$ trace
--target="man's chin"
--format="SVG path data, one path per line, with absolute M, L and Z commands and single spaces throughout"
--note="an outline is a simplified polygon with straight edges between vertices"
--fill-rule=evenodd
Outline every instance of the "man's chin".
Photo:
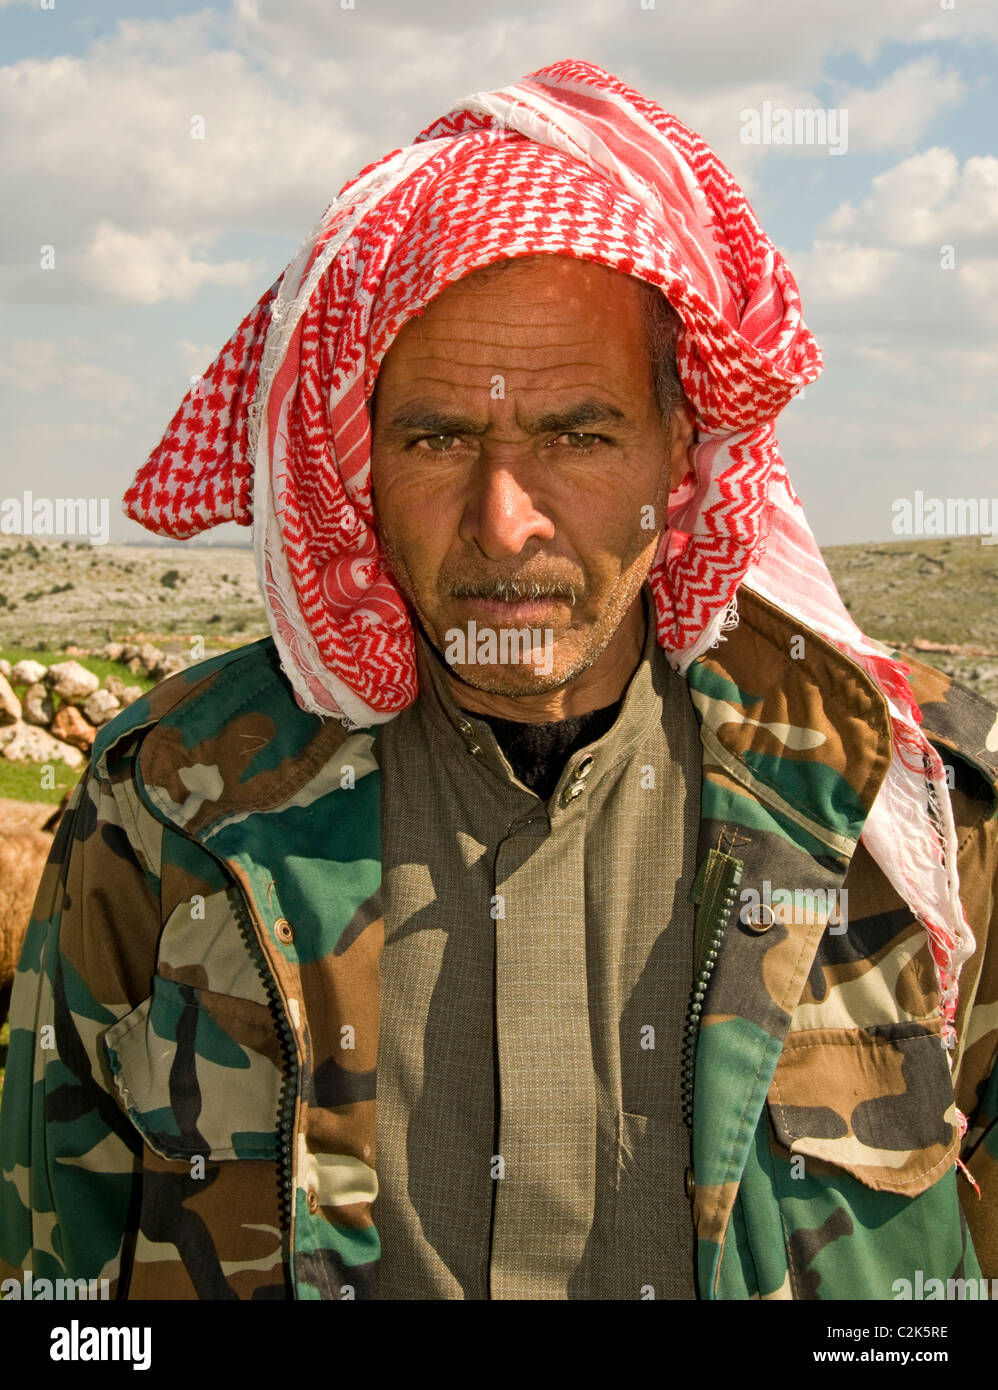
M 525 697 L 545 694 L 559 689 L 573 679 L 579 673 L 575 670 L 561 672 L 554 667 L 549 673 L 529 667 L 522 667 L 447 664 L 447 670 L 463 684 L 477 691 L 510 698 Z

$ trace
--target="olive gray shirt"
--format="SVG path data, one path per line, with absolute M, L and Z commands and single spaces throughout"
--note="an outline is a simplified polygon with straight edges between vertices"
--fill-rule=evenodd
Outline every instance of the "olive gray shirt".
M 643 655 L 610 731 L 571 755 L 546 803 L 518 781 L 487 724 L 460 709 L 449 692 L 442 660 L 418 637 L 419 695 L 413 706 L 379 729 L 374 750 L 382 771 L 382 909 L 385 923 L 378 1060 L 376 1225 L 382 1239 L 381 1298 L 423 1299 L 695 1298 L 693 1227 L 683 1182 L 690 1149 L 680 1110 L 680 1050 L 692 976 L 693 909 L 687 898 L 695 867 L 701 771 L 700 733 L 685 681 L 671 670 L 648 621 Z

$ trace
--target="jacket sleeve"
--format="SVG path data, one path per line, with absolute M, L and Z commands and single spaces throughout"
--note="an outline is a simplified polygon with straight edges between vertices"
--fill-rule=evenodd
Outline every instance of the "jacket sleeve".
M 980 1191 L 980 1198 L 962 1173 L 958 1180 L 963 1208 L 984 1278 L 998 1279 L 998 817 L 992 816 L 964 835 L 961 845 L 961 893 L 976 940 L 975 955 L 965 964 L 960 981 L 961 1007 L 956 1018 L 960 1058 L 956 1079 L 957 1103 L 969 1119 L 961 1156 Z
M 13 987 L 9 1052 L 0 1119 L 0 1278 L 19 1277 L 31 1269 L 33 1279 L 109 1279 L 112 1298 L 126 1286 L 142 1170 L 142 1142 L 120 1105 L 102 1042 L 103 1034 L 148 994 L 160 927 L 158 846 L 152 817 L 140 818 L 130 777 L 100 779 L 91 767 L 79 784 L 58 830 L 37 894 Z

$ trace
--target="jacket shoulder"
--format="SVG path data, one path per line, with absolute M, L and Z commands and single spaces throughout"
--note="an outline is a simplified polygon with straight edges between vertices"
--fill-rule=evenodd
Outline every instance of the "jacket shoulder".
M 341 722 L 305 711 L 298 704 L 270 637 L 197 664 L 161 683 L 102 730 L 94 748 L 94 769 L 98 780 L 136 783 L 140 800 L 156 818 L 172 823 L 197 838 L 227 817 L 271 810 L 284 804 L 332 760 L 350 737 Z M 352 747 L 367 769 L 370 735 L 356 730 Z
M 244 702 L 267 692 L 271 704 L 286 704 L 298 710 L 289 683 L 283 675 L 273 639 L 265 638 L 193 664 L 160 682 L 100 729 L 93 743 L 92 758 L 96 776 L 107 779 L 110 759 L 125 746 L 135 747 L 135 734 L 146 737 L 161 723 L 185 729 L 192 724 L 224 726 L 240 696 Z

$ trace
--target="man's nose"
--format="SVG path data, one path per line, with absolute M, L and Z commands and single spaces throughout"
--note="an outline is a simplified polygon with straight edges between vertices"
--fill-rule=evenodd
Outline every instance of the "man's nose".
M 553 521 L 540 508 L 527 469 L 483 457 L 475 465 L 459 528 L 460 540 L 476 544 L 487 558 L 497 560 L 519 555 L 530 539 L 552 540 L 555 533 Z

